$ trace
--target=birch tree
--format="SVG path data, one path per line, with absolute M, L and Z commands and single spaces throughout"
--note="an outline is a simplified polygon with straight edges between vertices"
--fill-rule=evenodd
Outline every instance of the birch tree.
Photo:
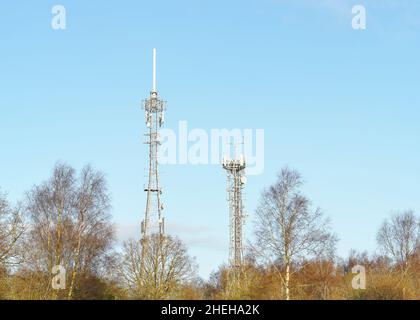
M 45 299 L 50 298 L 73 299 L 76 288 L 82 290 L 83 285 L 78 279 L 83 275 L 92 275 L 100 273 L 104 262 L 111 250 L 114 238 L 114 230 L 110 220 L 110 203 L 104 176 L 87 165 L 78 177 L 74 169 L 64 164 L 57 164 L 54 169 L 52 177 L 47 181 L 35 187 L 28 193 L 27 208 L 31 228 L 27 245 L 28 251 L 28 261 L 27 270 L 43 275 L 39 290 L 43 292 L 40 296 Z M 60 290 L 54 290 L 51 286 L 52 273 L 55 266 L 62 266 L 65 271 L 66 286 Z
M 385 220 L 377 234 L 377 240 L 380 250 L 395 263 L 404 265 L 405 267 L 409 266 L 411 260 L 418 257 L 420 253 L 420 219 L 415 215 L 414 211 L 409 210 L 392 216 L 390 220 Z
M 256 212 L 255 233 L 256 241 L 252 248 L 259 260 L 276 268 L 283 290 L 283 295 L 288 301 L 291 297 L 291 278 L 293 274 L 292 267 L 302 261 L 323 256 L 332 256 L 337 238 L 330 232 L 329 221 L 323 217 L 322 211 L 318 208 L 312 209 L 309 199 L 301 194 L 302 178 L 298 172 L 285 168 L 278 174 L 277 181 L 271 186 L 262 192 L 261 200 Z
M 130 296 L 141 299 L 159 299 L 174 298 L 176 294 L 176 290 L 182 285 L 196 278 L 196 266 L 194 260 L 188 256 L 186 247 L 178 238 L 170 236 L 162 236 L 157 234 L 153 234 L 145 241 L 141 241 L 131 240 L 125 243 L 121 263 L 121 271 L 120 275 L 123 282 L 128 289 Z
M 19 209 L 11 207 L 4 194 L 0 192 L 0 270 L 5 270 L 10 267 L 14 267 L 22 262 L 21 250 L 21 246 L 25 229 L 23 218 Z

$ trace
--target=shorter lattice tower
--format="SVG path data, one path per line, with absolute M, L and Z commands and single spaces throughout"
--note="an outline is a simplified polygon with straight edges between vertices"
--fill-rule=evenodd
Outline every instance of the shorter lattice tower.
M 244 223 L 244 208 L 242 191 L 246 182 L 245 172 L 246 164 L 243 154 L 239 156 L 235 155 L 235 159 L 231 159 L 227 156 L 223 158 L 222 164 L 227 173 L 227 188 L 229 207 L 230 233 L 229 262 L 230 272 L 233 273 L 229 280 L 231 285 L 237 285 L 240 280 L 240 276 L 242 267 L 243 251 L 243 237 L 242 230 Z

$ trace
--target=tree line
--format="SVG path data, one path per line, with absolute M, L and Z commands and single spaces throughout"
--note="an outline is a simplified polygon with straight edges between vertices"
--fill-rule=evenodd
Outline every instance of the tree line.
M 247 243 L 239 276 L 240 280 L 232 287 L 230 267 L 222 264 L 206 281 L 198 277 L 198 265 L 188 253 L 186 245 L 176 236 L 151 235 L 147 242 L 132 238 L 119 246 L 112 221 L 110 196 L 104 174 L 87 165 L 79 173 L 67 164 L 57 163 L 49 179 L 31 188 L 20 203 L 11 205 L 5 192 L 0 192 L 0 299 L 67 299 L 71 300 L 90 299 L 418 299 L 420 262 L 420 219 L 413 210 L 397 212 L 379 226 L 377 234 L 378 253 L 371 254 L 353 251 L 345 258 L 338 257 L 336 252 L 337 236 L 331 229 L 330 220 L 302 192 L 303 179 L 297 171 L 287 168 L 281 169 L 273 184 L 262 191 L 255 215 L 253 240 Z M 355 266 L 359 266 L 358 273 L 353 272 Z M 356 276 L 360 286 L 354 286 Z

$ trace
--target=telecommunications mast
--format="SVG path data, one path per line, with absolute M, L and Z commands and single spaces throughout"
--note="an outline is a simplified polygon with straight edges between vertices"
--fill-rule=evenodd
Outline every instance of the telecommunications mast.
M 242 264 L 243 248 L 243 240 L 242 229 L 244 222 L 244 213 L 243 196 L 242 191 L 246 182 L 245 170 L 246 166 L 245 158 L 242 154 L 238 156 L 237 152 L 235 152 L 235 159 L 231 160 L 229 156 L 225 156 L 222 161 L 223 170 L 224 168 L 227 173 L 227 188 L 229 207 L 229 216 L 230 224 L 229 222 L 230 235 L 229 258 L 229 264 L 231 272 L 233 272 L 233 277 L 230 278 L 231 285 L 239 285 Z
M 141 234 L 143 243 L 147 242 L 148 237 L 152 234 L 158 234 L 163 236 L 165 232 L 164 227 L 163 206 L 161 198 L 162 194 L 162 189 L 160 184 L 158 160 L 158 149 L 160 144 L 159 135 L 159 131 L 164 121 L 165 101 L 161 100 L 158 94 L 156 86 L 156 49 L 153 49 L 153 73 L 152 90 L 149 98 L 143 101 L 142 107 L 145 113 L 145 120 L 147 128 L 147 132 L 145 135 L 148 140 L 144 143 L 149 145 L 148 164 L 148 182 L 144 189 L 147 195 L 146 200 L 146 205 L 144 219 L 141 224 Z

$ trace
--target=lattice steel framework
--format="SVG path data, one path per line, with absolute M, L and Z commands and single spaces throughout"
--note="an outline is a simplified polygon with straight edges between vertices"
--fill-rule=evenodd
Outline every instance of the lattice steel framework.
M 246 164 L 243 155 L 237 159 L 231 160 L 227 158 L 223 159 L 222 165 L 227 172 L 227 187 L 229 207 L 230 233 L 229 260 L 229 264 L 232 270 L 237 270 L 236 274 L 238 275 L 242 265 L 243 246 L 242 245 L 243 240 L 242 229 L 244 222 L 244 213 L 243 196 L 242 191 L 245 185 L 245 172 Z
M 145 143 L 149 145 L 148 165 L 148 181 L 144 189 L 147 195 L 146 200 L 146 205 L 144 219 L 141 224 L 141 230 L 142 240 L 145 241 L 152 234 L 164 235 L 164 224 L 162 196 L 162 190 L 159 175 L 158 149 L 160 144 L 159 133 L 160 128 L 163 124 L 164 120 L 165 102 L 159 98 L 156 88 L 156 49 L 153 49 L 153 86 L 148 99 L 144 100 L 142 106 L 145 113 L 145 120 L 148 130 L 146 134 L 147 140 Z

